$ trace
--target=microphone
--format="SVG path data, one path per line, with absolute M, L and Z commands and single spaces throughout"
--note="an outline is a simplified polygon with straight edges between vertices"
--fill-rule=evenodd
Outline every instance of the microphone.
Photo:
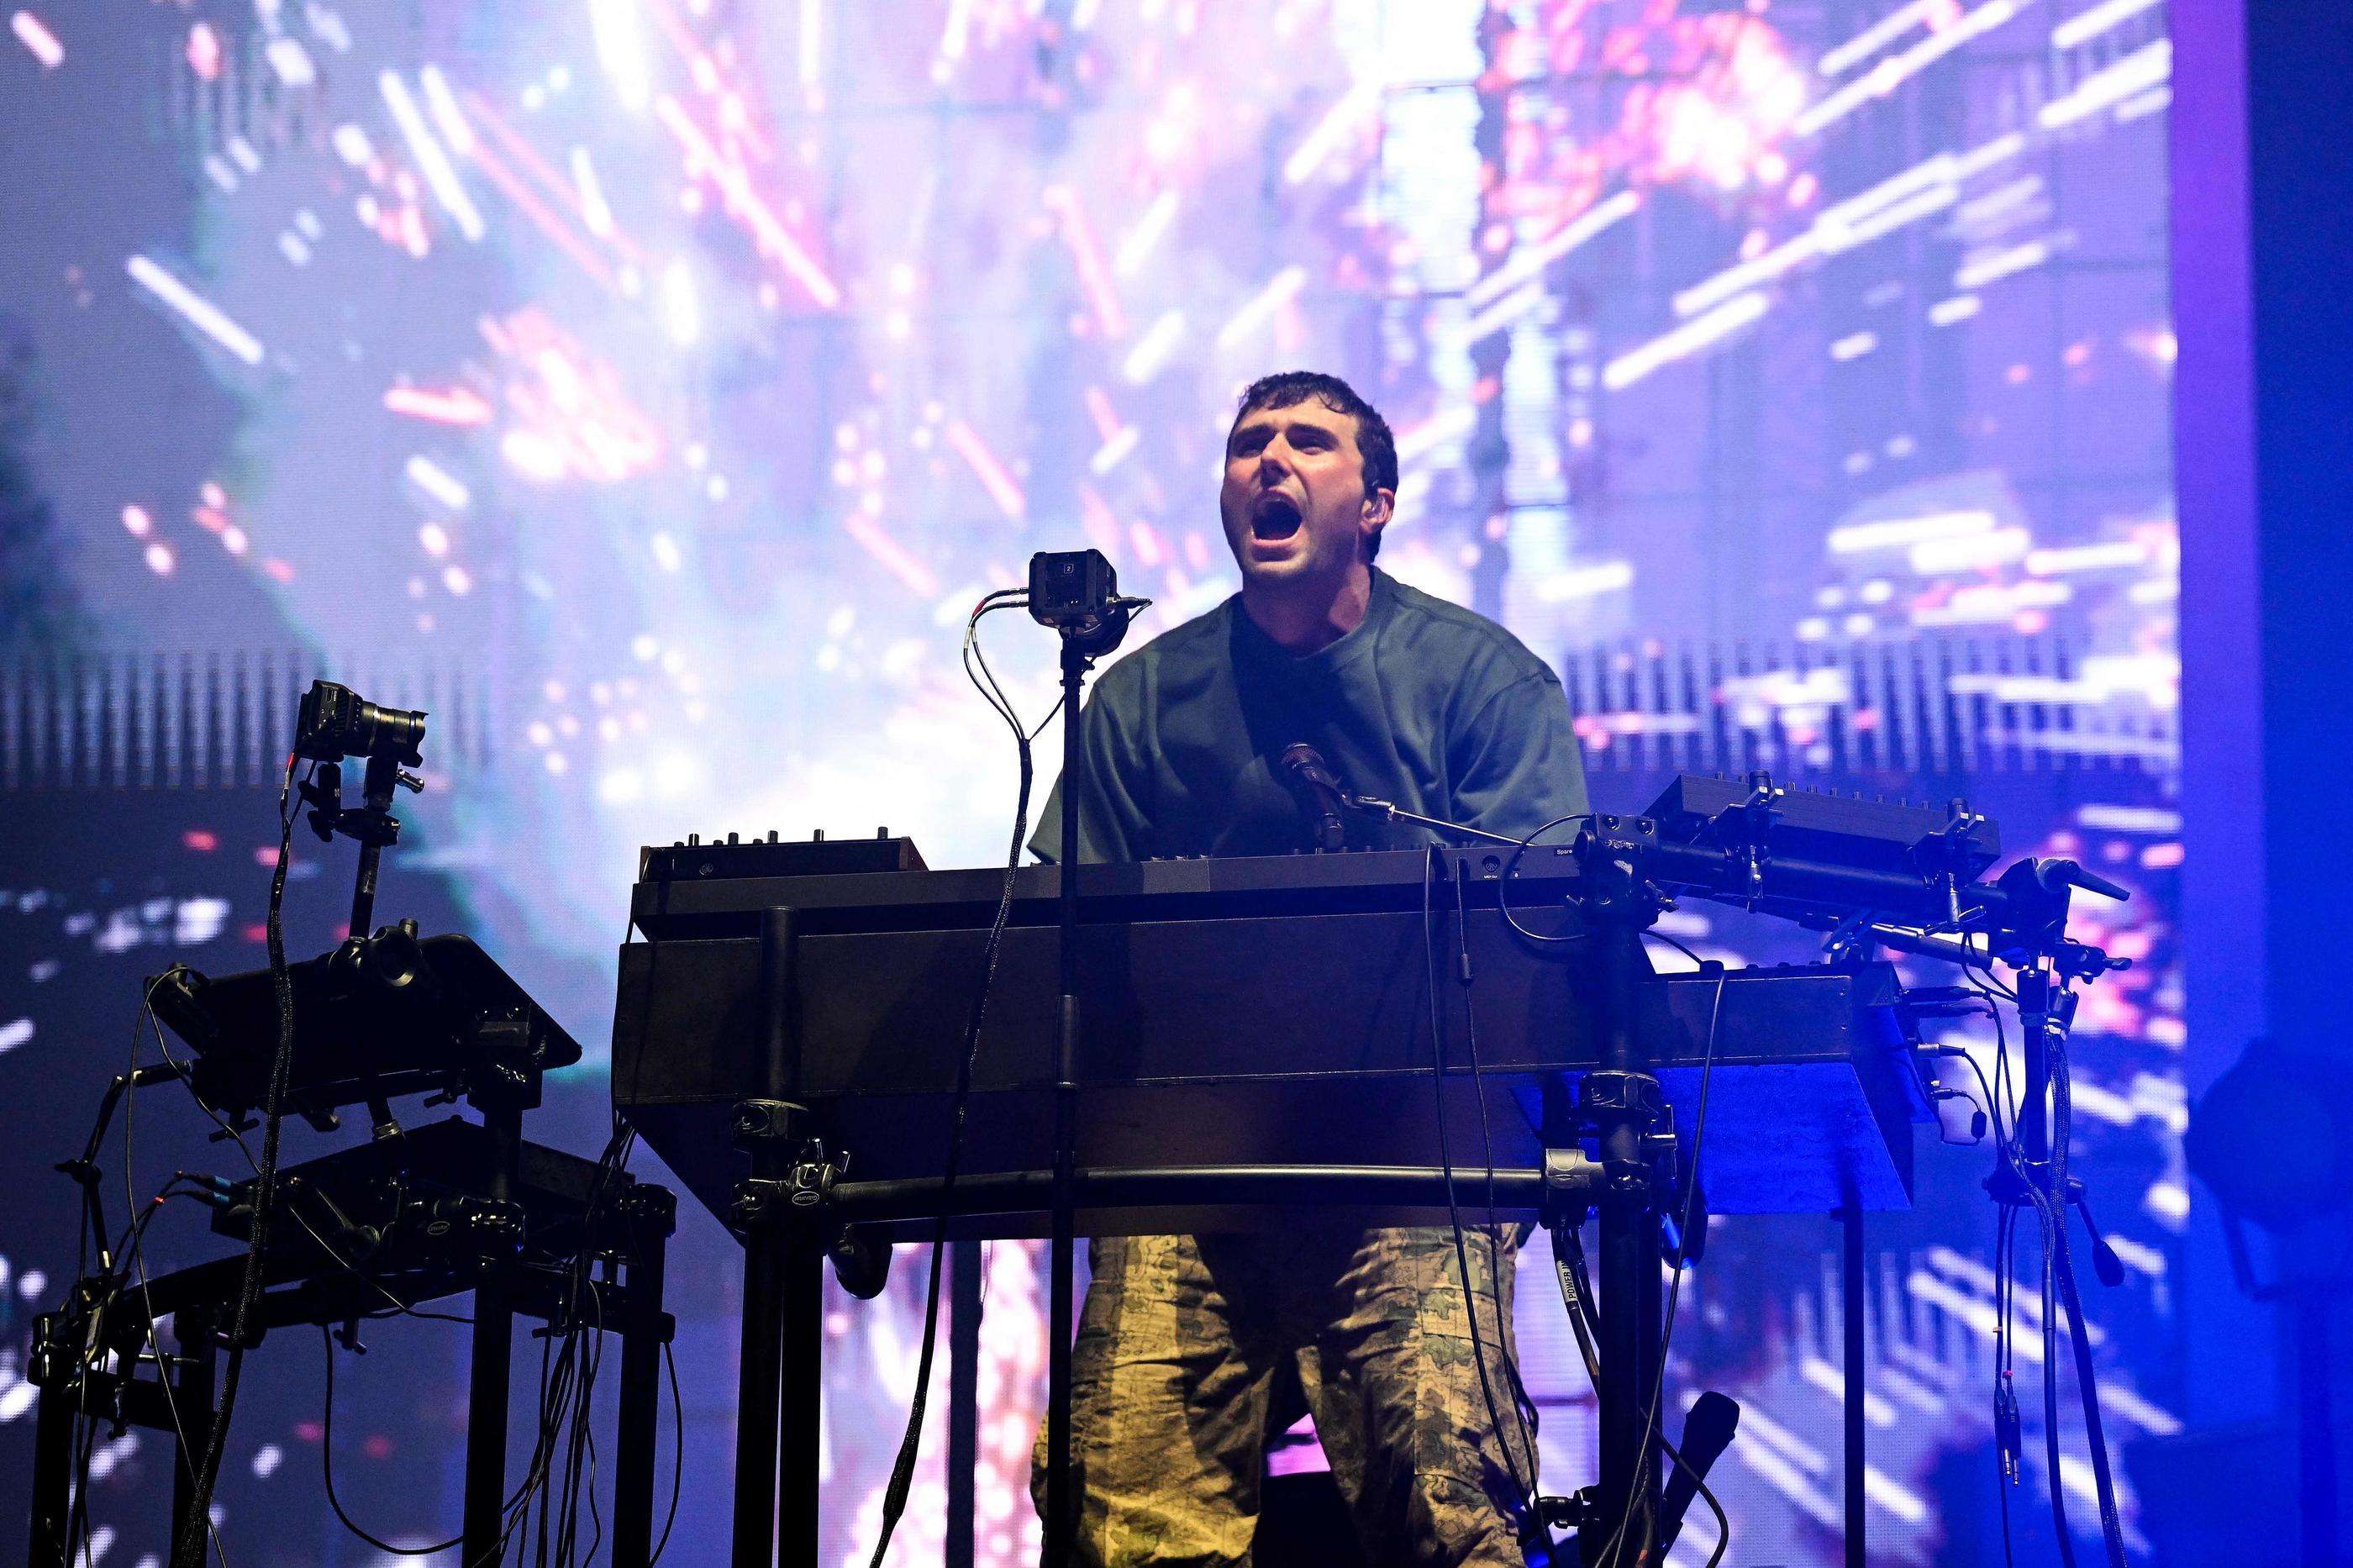
M 1658 1548 L 1662 1555 L 1674 1542 L 1701 1481 L 1734 1438 L 1740 1415 L 1738 1403 L 1712 1390 L 1702 1394 L 1690 1410 L 1679 1448 L 1681 1458 L 1669 1476 L 1662 1495 Z
M 1345 826 L 1342 816 L 1346 794 L 1317 749 L 1303 742 L 1289 745 L 1282 754 L 1282 763 L 1313 822 L 1314 848 L 1335 852 L 1345 846 Z

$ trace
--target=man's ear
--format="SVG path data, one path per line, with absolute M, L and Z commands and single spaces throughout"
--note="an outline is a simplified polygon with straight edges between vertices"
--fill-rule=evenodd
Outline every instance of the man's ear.
M 1361 513 L 1362 521 L 1375 524 L 1377 529 L 1387 525 L 1394 518 L 1395 492 L 1388 489 L 1368 489 Z

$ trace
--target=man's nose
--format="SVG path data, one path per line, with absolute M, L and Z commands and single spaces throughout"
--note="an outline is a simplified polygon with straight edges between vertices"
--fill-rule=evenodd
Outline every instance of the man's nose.
M 1293 471 L 1287 449 L 1279 438 L 1270 442 L 1261 448 L 1259 473 L 1261 481 L 1271 478 L 1286 476 Z

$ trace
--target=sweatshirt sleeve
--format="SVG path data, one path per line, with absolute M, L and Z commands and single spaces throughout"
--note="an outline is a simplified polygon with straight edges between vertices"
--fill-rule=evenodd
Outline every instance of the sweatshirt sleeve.
M 1562 687 L 1547 670 L 1522 677 L 1490 696 L 1449 743 L 1455 820 L 1493 832 L 1526 835 L 1555 819 L 1588 811 L 1589 805 L 1580 750 Z
M 1079 853 L 1082 863 L 1138 861 L 1151 856 L 1150 812 L 1151 759 L 1142 731 L 1144 708 L 1139 679 L 1113 679 L 1108 675 L 1083 704 L 1080 727 L 1084 778 L 1079 804 Z M 1037 821 L 1029 847 L 1041 862 L 1053 863 L 1060 858 L 1062 779 L 1058 778 Z M 1051 768 L 1060 761 L 1061 732 L 1059 721 L 1041 738 L 1041 764 Z

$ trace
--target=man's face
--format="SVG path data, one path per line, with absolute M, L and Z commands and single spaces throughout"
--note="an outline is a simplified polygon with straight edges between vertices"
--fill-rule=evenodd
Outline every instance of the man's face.
M 1311 397 L 1286 408 L 1251 408 L 1240 416 L 1229 437 L 1219 505 L 1226 536 L 1247 582 L 1268 586 L 1342 576 L 1360 557 L 1362 542 L 1388 521 L 1394 496 L 1388 490 L 1366 491 L 1354 417 Z

